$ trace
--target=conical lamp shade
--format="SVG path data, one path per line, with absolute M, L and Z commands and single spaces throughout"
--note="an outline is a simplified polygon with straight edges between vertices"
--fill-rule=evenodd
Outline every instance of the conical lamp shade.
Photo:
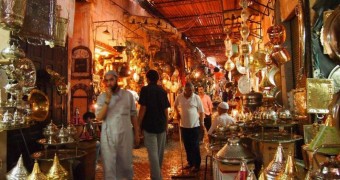
M 27 180 L 46 180 L 47 178 L 40 170 L 39 165 L 36 159 L 34 165 L 34 166 L 31 174 L 28 176 Z
M 298 179 L 297 176 L 297 170 L 295 166 L 295 162 L 294 159 L 291 154 L 289 154 L 287 160 L 285 168 L 285 171 L 279 176 L 279 180 L 294 180 Z
M 53 164 L 49 171 L 47 175 L 47 179 L 50 180 L 66 180 L 68 175 L 67 171 L 60 165 L 59 160 L 56 154 L 55 153 Z
M 319 131 L 309 145 L 309 149 L 313 151 L 320 146 L 324 144 L 340 144 L 340 130 L 335 127 L 333 127 L 325 125 L 321 125 Z M 336 155 L 339 153 L 340 149 L 340 148 L 322 148 L 317 151 L 328 155 Z
M 24 166 L 22 156 L 21 154 L 20 156 L 15 167 L 10 171 L 9 172 L 6 177 L 7 177 L 7 180 L 26 180 L 28 175 L 28 172 Z
M 265 180 L 264 175 L 264 171 L 263 164 L 259 173 L 259 177 L 258 180 Z
M 266 179 L 272 180 L 270 179 L 276 179 L 283 170 L 285 164 L 285 160 L 284 155 L 283 148 L 281 144 L 279 144 L 277 148 L 277 150 L 273 160 L 269 163 L 268 167 L 265 170 L 265 174 L 264 172 Z

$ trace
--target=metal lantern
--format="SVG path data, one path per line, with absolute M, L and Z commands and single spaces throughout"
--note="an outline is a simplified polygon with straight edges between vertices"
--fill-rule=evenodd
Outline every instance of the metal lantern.
M 10 171 L 9 172 L 6 177 L 7 179 L 8 180 L 26 180 L 27 176 L 28 176 L 28 172 L 24 166 L 22 156 L 21 154 L 20 156 L 17 163 L 15 167 Z
M 36 159 L 34 165 L 32 172 L 27 178 L 27 180 L 46 180 L 47 178 L 40 170 L 39 165 Z
M 17 31 L 21 28 L 23 24 L 26 11 L 26 0 L 0 0 L 0 27 L 2 27 L 5 29 Z
M 271 161 L 267 167 L 264 172 L 266 179 L 271 180 L 277 179 L 277 178 L 283 170 L 285 164 L 285 160 L 284 155 L 283 148 L 281 144 L 281 142 L 277 148 L 277 150 L 273 160 Z
M 66 180 L 68 176 L 68 172 L 63 168 L 59 162 L 59 160 L 56 154 L 55 153 L 53 164 L 49 171 L 47 175 L 47 179 L 52 180 Z

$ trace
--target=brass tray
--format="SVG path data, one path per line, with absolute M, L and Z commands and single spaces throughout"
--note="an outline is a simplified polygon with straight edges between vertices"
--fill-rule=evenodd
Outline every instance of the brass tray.
M 307 78 L 307 113 L 325 114 L 329 113 L 329 111 L 328 107 L 332 100 L 333 95 L 334 91 L 334 85 L 333 80 L 329 79 L 325 79 Z

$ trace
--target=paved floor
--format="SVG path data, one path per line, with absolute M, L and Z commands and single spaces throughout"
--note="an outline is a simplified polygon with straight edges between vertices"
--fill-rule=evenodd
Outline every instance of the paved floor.
M 178 132 L 173 133 L 168 140 L 167 145 L 165 151 L 165 155 L 163 163 L 162 172 L 163 178 L 164 180 L 171 179 L 198 179 L 196 180 L 204 179 L 205 167 L 205 161 L 206 155 L 210 153 L 208 148 L 206 148 L 206 143 L 201 143 L 201 157 L 202 159 L 200 172 L 196 173 L 185 172 L 181 172 L 182 163 L 181 162 L 181 145 L 180 147 Z M 150 173 L 148 160 L 146 148 L 142 145 L 139 149 L 134 149 L 133 153 L 134 171 L 134 180 L 146 180 L 150 179 Z M 96 171 L 96 180 L 103 180 L 103 173 L 102 164 L 100 163 Z M 210 160 L 208 167 L 207 180 L 211 180 L 212 176 L 210 166 Z M 183 161 L 183 165 L 187 165 L 185 151 L 183 148 L 182 157 Z M 188 178 L 183 178 L 185 176 Z

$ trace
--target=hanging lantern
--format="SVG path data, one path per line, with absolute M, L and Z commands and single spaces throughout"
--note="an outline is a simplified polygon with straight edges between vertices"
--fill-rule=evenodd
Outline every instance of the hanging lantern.
M 23 24 L 26 11 L 26 0 L 1 0 L 0 2 L 2 7 L 0 9 L 0 27 L 2 27 L 5 29 L 7 29 L 17 31 L 21 28 Z
M 235 67 L 235 65 L 233 61 L 229 58 L 228 59 L 224 66 L 225 70 L 228 71 L 228 75 L 229 81 L 232 81 L 232 72 L 231 72 Z

